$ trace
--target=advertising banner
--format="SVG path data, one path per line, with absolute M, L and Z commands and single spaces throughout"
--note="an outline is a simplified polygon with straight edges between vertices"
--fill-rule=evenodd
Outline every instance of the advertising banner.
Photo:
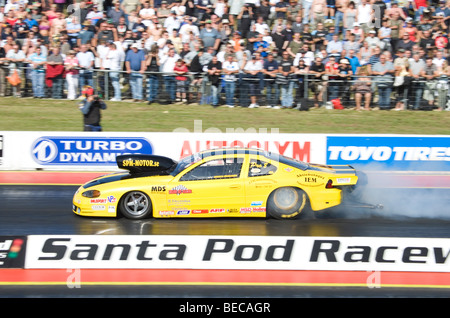
M 183 132 L 161 133 L 105 133 L 33 132 L 0 132 L 3 142 L 3 162 L 0 155 L 0 169 L 7 170 L 32 170 L 36 169 L 53 170 L 82 170 L 109 171 L 117 169 L 115 160 L 118 155 L 125 154 L 152 154 L 164 156 L 177 160 L 200 151 L 225 147 L 245 147 L 262 149 L 285 155 L 303 161 L 319 163 L 325 163 L 325 135 L 262 133 L 195 133 Z
M 371 170 L 393 170 L 402 171 L 406 170 L 417 171 L 450 171 L 450 137 L 441 136 L 437 137 L 409 136 L 327 136 L 327 158 L 326 163 L 331 165 L 338 164 L 349 164 L 358 169 Z
M 278 270 L 332 270 L 375 271 L 450 272 L 450 239 L 440 238 L 337 237 L 244 236 L 214 236 L 182 235 L 177 236 L 155 235 L 148 236 L 136 235 L 86 235 L 78 236 L 63 235 L 41 236 L 29 236 L 25 268 L 114 268 L 118 269 L 135 268 L 155 269 L 159 268 L 176 269 L 230 269 L 261 270 L 265 269 Z
M 152 154 L 164 156 L 177 160 L 200 151 L 225 147 L 245 147 L 262 149 L 290 157 L 298 160 L 312 163 L 334 165 L 351 165 L 358 169 L 367 170 L 416 171 L 450 171 L 450 136 L 357 135 L 295 134 L 283 134 L 275 132 L 239 132 L 235 130 L 226 133 L 210 132 L 206 129 L 199 132 L 137 133 L 123 132 L 22 132 L 0 131 L 0 170 L 33 170 L 38 169 L 75 171 L 80 170 L 111 171 L 117 169 L 115 159 L 120 154 Z

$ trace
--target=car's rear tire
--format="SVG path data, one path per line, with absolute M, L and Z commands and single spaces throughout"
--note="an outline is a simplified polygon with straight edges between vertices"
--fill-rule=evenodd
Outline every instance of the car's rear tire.
M 302 190 L 297 188 L 291 187 L 283 187 L 277 189 L 271 193 L 268 199 L 267 206 L 267 211 L 270 216 L 277 219 L 293 219 L 298 217 L 304 213 L 307 206 L 308 200 L 307 194 Z
M 151 201 L 148 195 L 142 192 L 138 191 L 133 191 L 125 194 L 120 202 L 120 211 L 124 217 L 131 219 L 143 219 L 151 216 L 152 212 L 152 206 Z

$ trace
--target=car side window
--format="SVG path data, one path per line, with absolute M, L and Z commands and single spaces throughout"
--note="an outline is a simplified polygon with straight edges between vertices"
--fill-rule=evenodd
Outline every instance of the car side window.
M 211 160 L 204 163 L 195 168 L 183 175 L 180 179 L 180 181 L 207 180 L 227 179 L 234 178 L 239 178 L 243 163 L 243 158 L 225 158 Z
M 248 176 L 250 177 L 265 176 L 274 174 L 277 170 L 277 167 L 265 161 L 257 159 L 251 159 L 250 162 L 249 167 L 249 171 Z

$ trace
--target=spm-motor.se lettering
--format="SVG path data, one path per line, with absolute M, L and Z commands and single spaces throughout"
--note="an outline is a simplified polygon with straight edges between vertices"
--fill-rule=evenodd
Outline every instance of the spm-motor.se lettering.
M 151 160 L 124 160 L 123 162 L 123 166 L 125 167 L 129 166 L 130 167 L 159 167 L 159 162 Z

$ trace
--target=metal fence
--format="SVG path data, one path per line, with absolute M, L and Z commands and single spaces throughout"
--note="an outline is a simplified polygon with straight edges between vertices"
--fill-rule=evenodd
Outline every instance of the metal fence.
M 375 107 L 382 109 L 399 109 L 424 110 L 441 109 L 450 110 L 450 91 L 447 76 L 442 76 L 433 80 L 415 79 L 407 77 L 399 81 L 393 77 L 367 76 L 354 76 L 344 79 L 334 76 L 326 76 L 317 77 L 313 74 L 294 75 L 286 78 L 279 76 L 270 80 L 263 74 L 252 76 L 242 73 L 237 74 L 234 80 L 229 81 L 222 74 L 216 82 L 205 73 L 198 74 L 188 73 L 185 81 L 177 80 L 175 74 L 148 72 L 128 72 L 95 69 L 91 71 L 81 70 L 79 74 L 74 76 L 61 76 L 57 78 L 49 78 L 44 74 L 39 79 L 31 68 L 24 67 L 19 69 L 21 80 L 20 86 L 13 87 L 5 77 L 13 71 L 7 68 L 0 68 L 0 96 L 40 97 L 61 99 L 68 98 L 72 99 L 80 97 L 84 85 L 91 85 L 103 99 L 121 101 L 129 100 L 148 101 L 163 104 L 170 103 L 220 105 L 248 107 L 298 108 L 302 102 L 310 107 L 371 109 Z M 36 96 L 36 81 L 44 81 L 41 96 Z

